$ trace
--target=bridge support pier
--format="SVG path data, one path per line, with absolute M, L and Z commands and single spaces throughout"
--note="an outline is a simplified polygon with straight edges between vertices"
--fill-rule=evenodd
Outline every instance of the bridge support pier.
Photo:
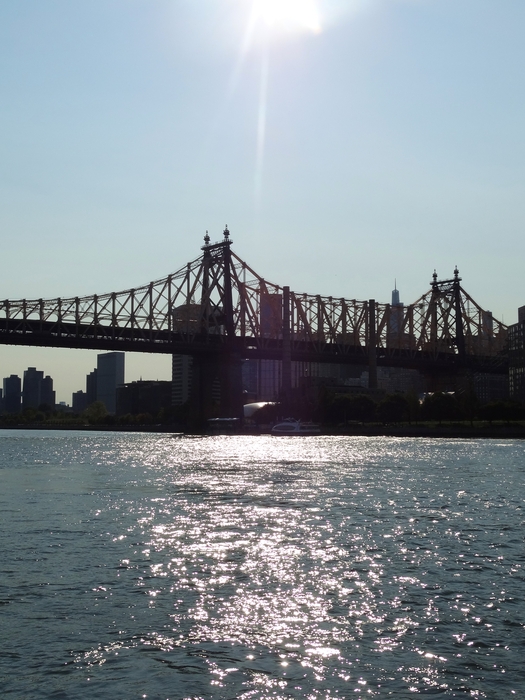
M 242 369 L 242 362 L 240 354 L 235 351 L 227 351 L 219 356 L 206 355 L 193 357 L 191 390 L 190 397 L 189 426 L 191 430 L 200 431 L 205 430 L 207 420 L 214 417 L 243 418 Z
M 221 358 L 220 369 L 221 401 L 220 406 L 221 417 L 236 418 L 243 419 L 242 367 L 242 362 L 240 354 L 236 351 L 229 351 Z
M 208 418 L 213 417 L 214 413 L 214 398 L 213 394 L 214 384 L 218 376 L 218 366 L 217 357 L 205 355 L 203 356 L 193 356 L 190 398 L 189 423 L 190 430 L 200 431 L 204 429 Z

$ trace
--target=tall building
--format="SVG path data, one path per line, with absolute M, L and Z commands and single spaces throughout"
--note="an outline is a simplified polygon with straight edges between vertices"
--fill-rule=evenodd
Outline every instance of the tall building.
M 34 367 L 29 367 L 24 373 L 22 397 L 22 403 L 23 409 L 32 408 L 37 408 L 44 404 L 54 409 L 56 397 L 53 388 L 53 379 L 48 375 L 44 377 L 44 373 L 38 370 Z
M 280 395 L 282 371 L 282 364 L 280 360 L 267 360 L 263 359 L 257 361 L 257 380 L 258 386 L 257 399 L 260 401 L 277 401 Z
M 521 401 L 525 401 L 525 306 L 518 308 L 518 323 L 508 326 L 509 358 L 509 392 L 511 398 Z
M 50 375 L 46 375 L 40 382 L 39 391 L 39 406 L 43 404 L 50 407 L 54 409 L 56 402 L 56 393 L 53 388 L 53 380 Z
M 282 333 L 283 315 L 282 307 L 283 305 L 283 299 L 281 294 L 261 294 L 260 305 L 260 327 L 261 335 L 267 337 L 277 333 L 278 334 Z
M 247 401 L 278 401 L 281 394 L 282 370 L 282 362 L 278 360 L 249 359 L 243 361 L 242 371 L 243 389 Z M 354 370 L 348 366 L 331 363 L 323 363 L 291 361 L 291 381 L 293 389 L 318 384 L 318 379 L 329 379 L 335 382 L 345 383 L 353 374 Z
M 403 327 L 403 319 L 404 309 L 403 304 L 400 300 L 399 290 L 397 288 L 397 283 L 395 283 L 395 287 L 392 291 L 390 314 L 388 321 L 388 337 L 389 344 L 400 339 Z
M 399 306 L 401 302 L 400 303 L 400 299 L 399 290 L 397 290 L 397 283 L 395 280 L 395 287 L 393 291 L 392 289 L 392 298 L 391 302 L 392 306 Z
M 193 359 L 191 356 L 174 354 L 172 357 L 172 406 L 181 406 L 189 401 L 192 389 L 193 369 Z M 220 403 L 221 391 L 220 381 L 218 375 L 212 380 L 211 393 L 212 399 L 214 403 Z
M 174 354 L 172 357 L 172 406 L 180 406 L 186 403 L 190 398 L 192 375 L 192 357 L 187 355 L 182 355 Z
M 3 379 L 3 386 L 4 412 L 16 414 L 21 412 L 21 397 L 22 393 L 21 388 L 22 387 L 21 378 L 16 375 L 11 375 L 11 376 Z
M 103 402 L 109 414 L 115 414 L 116 410 L 116 393 L 117 387 L 124 384 L 125 366 L 125 354 L 122 352 L 114 352 L 110 353 L 102 354 L 97 355 L 97 401 Z
M 83 412 L 87 407 L 89 405 L 87 401 L 87 393 L 83 391 L 77 391 L 72 394 L 72 408 L 73 412 L 79 414 Z
M 86 407 L 97 401 L 97 369 L 95 369 L 86 376 Z
M 24 371 L 22 397 L 22 405 L 23 409 L 32 408 L 37 408 L 40 404 L 40 384 L 44 377 L 43 371 L 39 371 L 34 367 L 30 367 Z
M 172 386 L 170 381 L 145 381 L 141 380 L 126 384 L 117 388 L 117 415 L 136 414 L 149 414 L 156 417 L 161 409 L 170 409 L 172 398 Z

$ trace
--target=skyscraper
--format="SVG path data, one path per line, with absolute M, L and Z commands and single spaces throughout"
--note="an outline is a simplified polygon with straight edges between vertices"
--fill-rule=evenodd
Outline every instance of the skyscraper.
M 192 367 L 193 361 L 191 356 L 175 354 L 172 357 L 172 405 L 177 406 L 183 405 L 189 400 L 191 391 L 192 371 Z
M 56 401 L 56 393 L 53 388 L 53 380 L 51 376 L 47 375 L 40 381 L 39 390 L 39 406 L 43 404 L 50 407 L 50 408 L 54 409 Z
M 20 413 L 21 409 L 21 378 L 16 375 L 11 375 L 11 376 L 3 379 L 3 389 L 4 411 L 8 413 Z
M 115 414 L 116 410 L 116 391 L 117 387 L 124 384 L 125 366 L 125 354 L 122 352 L 105 353 L 97 355 L 97 400 L 103 402 L 107 411 L 111 414 Z
M 525 306 L 518 308 L 518 323 L 509 326 L 508 330 L 509 344 L 509 383 L 510 397 L 515 400 L 521 401 L 525 401 Z
M 403 326 L 404 310 L 403 305 L 400 301 L 400 296 L 399 291 L 397 288 L 397 283 L 395 283 L 395 287 L 392 291 L 392 296 L 390 312 L 388 323 L 388 327 L 389 343 L 395 343 L 401 340 Z
M 40 405 L 45 404 L 54 410 L 55 404 L 55 393 L 53 389 L 53 379 L 48 375 L 44 377 L 43 371 L 39 371 L 34 367 L 29 367 L 24 373 L 22 397 L 22 404 L 24 409 L 29 408 L 38 408 Z
M 97 369 L 95 369 L 86 376 L 86 407 L 97 401 Z
M 399 306 L 400 304 L 400 299 L 399 290 L 397 290 L 397 283 L 395 283 L 395 288 L 392 292 L 392 300 L 391 302 L 392 306 Z
M 22 404 L 23 409 L 32 408 L 37 408 L 40 404 L 40 384 L 43 379 L 44 375 L 43 371 L 39 371 L 34 367 L 30 367 L 24 371 L 23 381 Z

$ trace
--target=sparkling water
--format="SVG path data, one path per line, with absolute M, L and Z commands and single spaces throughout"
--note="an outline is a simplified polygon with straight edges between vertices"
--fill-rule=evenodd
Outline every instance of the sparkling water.
M 386 698 L 440 697 L 525 698 L 525 545 L 525 443 L 520 441 L 403 439 L 355 437 L 187 437 L 175 435 L 0 430 L 0 686 L 2 698 L 71 700 L 116 699 L 184 700 Z

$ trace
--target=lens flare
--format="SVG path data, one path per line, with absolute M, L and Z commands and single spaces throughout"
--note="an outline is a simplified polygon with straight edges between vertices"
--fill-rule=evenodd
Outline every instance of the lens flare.
M 316 33 L 321 31 L 320 17 L 315 0 L 254 0 L 254 12 L 256 17 L 261 20 L 270 27 L 274 29 L 289 31 L 310 31 Z

